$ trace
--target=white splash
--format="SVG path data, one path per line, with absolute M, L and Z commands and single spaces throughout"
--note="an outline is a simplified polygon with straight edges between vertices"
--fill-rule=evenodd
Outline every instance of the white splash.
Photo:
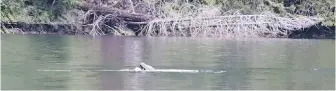
M 163 69 L 147 70 L 141 70 L 140 68 L 136 67 L 133 69 L 124 69 L 118 70 L 116 71 L 125 72 L 170 72 L 185 73 L 200 73 L 198 72 L 207 73 L 224 73 L 228 71 L 220 71 L 204 70 L 195 70 L 179 69 Z
M 36 71 L 40 71 L 49 72 L 47 71 L 54 72 L 58 72 L 65 71 L 63 72 L 79 71 L 83 71 L 87 72 L 85 71 L 101 72 L 143 72 L 141 73 L 148 72 L 163 72 L 178 73 L 224 73 L 228 71 L 221 71 L 205 70 L 196 70 L 180 69 L 163 69 L 147 70 L 142 70 L 141 68 L 137 67 L 133 68 L 135 69 L 125 69 L 117 70 L 107 69 L 91 70 L 86 69 L 80 70 L 54 70 L 48 69 L 38 70 Z

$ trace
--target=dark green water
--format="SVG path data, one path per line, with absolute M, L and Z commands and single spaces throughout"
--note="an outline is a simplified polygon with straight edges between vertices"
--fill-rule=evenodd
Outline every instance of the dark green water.
M 213 89 L 256 89 L 260 90 L 265 89 L 335 89 L 335 40 L 318 40 L 276 39 L 216 39 L 208 38 L 204 39 L 186 38 L 162 38 L 150 37 L 152 38 L 99 36 L 94 38 L 89 36 L 70 36 L 48 35 L 1 35 L 1 88 L 7 90 L 61 90 L 65 89 L 80 90 L 80 89 L 89 90 L 142 89 L 162 89 L 169 90 L 180 89 L 184 90 Z M 201 70 L 226 71 L 222 73 L 208 73 L 204 72 L 194 73 L 181 73 L 153 72 L 149 73 L 137 72 L 94 71 L 103 69 L 108 70 L 131 69 L 137 66 L 141 61 L 151 65 L 156 68 L 165 69 L 180 69 Z

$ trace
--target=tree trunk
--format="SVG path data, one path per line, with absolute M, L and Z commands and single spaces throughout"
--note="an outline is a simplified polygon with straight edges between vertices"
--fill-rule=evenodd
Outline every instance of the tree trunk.
M 112 14 L 113 16 L 123 20 L 127 22 L 145 22 L 149 21 L 153 19 L 153 16 L 142 14 L 136 13 L 132 13 L 125 11 L 127 10 L 122 10 L 111 7 L 104 6 L 100 6 L 92 4 L 86 3 L 81 3 L 80 5 L 79 3 L 79 8 L 86 11 L 91 10 L 92 10 L 98 13 L 99 14 L 103 15 Z

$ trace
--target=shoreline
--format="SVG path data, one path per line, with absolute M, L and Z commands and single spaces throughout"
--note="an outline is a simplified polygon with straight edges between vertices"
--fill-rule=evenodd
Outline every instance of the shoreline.
M 71 24 L 30 24 L 21 22 L 18 22 L 14 23 L 1 23 L 1 34 L 19 34 L 40 35 L 91 35 L 89 34 L 90 32 L 89 27 L 85 26 L 78 26 Z M 292 31 L 288 33 L 288 36 L 284 37 L 271 37 L 274 38 L 279 38 L 300 39 L 335 39 L 335 26 L 322 26 L 321 24 L 317 24 L 306 28 L 295 30 Z M 138 36 L 137 32 L 138 30 L 133 27 L 128 27 L 128 33 L 124 33 L 117 36 Z M 103 31 L 108 35 L 117 35 L 107 31 Z M 101 36 L 103 35 L 99 35 L 97 36 Z

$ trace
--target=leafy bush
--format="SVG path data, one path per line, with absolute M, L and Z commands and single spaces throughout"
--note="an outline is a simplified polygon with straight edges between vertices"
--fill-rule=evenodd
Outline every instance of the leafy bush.
M 17 21 L 32 23 L 48 23 L 60 20 L 61 18 L 65 18 L 61 15 L 65 13 L 69 10 L 74 9 L 75 4 L 77 0 L 2 0 L 1 5 L 1 21 L 10 22 L 19 22 Z
M 170 9 L 171 13 L 176 12 L 178 8 L 169 8 L 172 7 L 177 7 L 183 3 L 189 3 L 192 5 L 195 3 L 204 5 L 206 6 L 219 7 L 222 12 L 233 11 L 240 11 L 241 14 L 259 14 L 266 11 L 276 13 L 282 15 L 307 16 L 319 16 L 324 18 L 323 25 L 331 26 L 335 26 L 335 6 L 334 0 L 141 0 L 148 3 L 156 4 L 159 3 L 166 3 L 164 7 Z M 63 16 L 72 10 L 77 10 L 75 7 L 77 2 L 85 2 L 89 1 L 98 2 L 108 2 L 113 3 L 126 0 L 1 0 L 1 21 L 9 21 L 14 22 L 19 21 L 37 23 L 62 22 L 67 19 Z M 140 0 L 131 0 L 135 1 L 139 2 Z M 121 6 L 126 6 L 122 4 Z

